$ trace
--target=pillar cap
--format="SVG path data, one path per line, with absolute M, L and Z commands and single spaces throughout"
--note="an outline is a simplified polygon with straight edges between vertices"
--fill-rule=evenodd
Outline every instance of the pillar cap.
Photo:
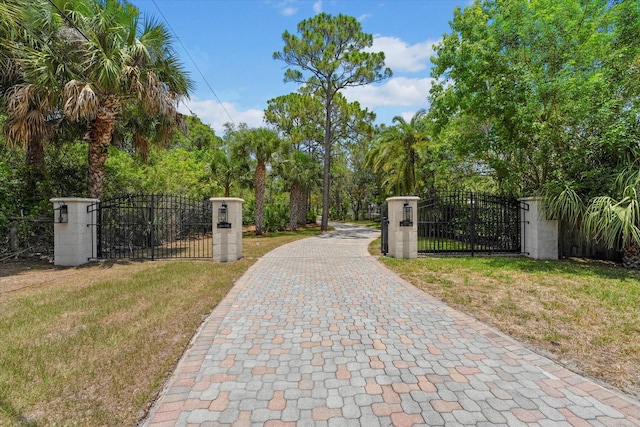
M 540 196 L 529 196 L 525 197 L 521 197 L 516 200 L 526 202 L 533 201 L 543 201 L 544 199 L 544 197 Z
M 214 198 L 210 198 L 209 200 L 213 202 L 215 201 L 228 202 L 237 202 L 244 203 L 244 200 L 240 198 L 228 197 L 216 197 Z
M 91 198 L 67 197 L 69 198 L 54 198 L 50 199 L 50 202 L 54 203 L 63 202 L 70 203 L 68 202 L 85 203 L 96 203 L 100 201 L 99 199 Z
M 386 199 L 387 202 L 392 201 L 416 201 L 420 200 L 420 197 L 416 196 L 396 196 L 394 197 L 390 197 Z

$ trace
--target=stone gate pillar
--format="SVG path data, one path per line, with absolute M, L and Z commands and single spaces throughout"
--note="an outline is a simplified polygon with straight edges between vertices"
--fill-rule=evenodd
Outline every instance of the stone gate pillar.
M 528 206 L 528 209 L 523 209 L 522 225 L 521 230 L 521 250 L 523 254 L 533 259 L 550 260 L 555 260 L 559 259 L 559 221 L 547 219 L 544 213 L 542 205 L 543 199 L 538 197 L 526 197 L 518 199 L 524 206 Z
M 97 203 L 99 199 L 83 198 L 54 198 L 49 201 L 53 203 L 54 211 L 54 264 L 61 266 L 78 266 L 86 263 L 97 253 L 96 222 L 94 217 L 96 212 L 87 212 L 90 205 Z
M 418 196 L 407 196 L 405 197 L 391 197 L 386 199 L 388 206 L 388 251 L 387 255 L 394 258 L 405 258 L 403 259 L 417 258 L 417 236 L 418 232 L 417 209 Z
M 211 198 L 213 215 L 213 260 L 220 262 L 234 261 L 242 258 L 242 205 L 245 200 L 238 198 Z

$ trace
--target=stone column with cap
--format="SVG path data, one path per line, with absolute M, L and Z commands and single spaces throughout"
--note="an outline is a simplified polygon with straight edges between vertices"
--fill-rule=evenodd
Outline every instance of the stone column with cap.
M 54 211 L 54 264 L 60 266 L 78 266 L 88 262 L 97 255 L 96 211 L 90 211 L 89 206 L 99 202 L 99 199 L 85 198 L 54 198 L 49 201 L 53 203 Z
M 213 214 L 213 258 L 215 261 L 222 262 L 234 261 L 242 258 L 242 205 L 245 200 L 238 198 L 211 198 Z
M 414 196 L 406 196 L 402 197 L 391 197 L 386 199 L 388 206 L 388 251 L 387 256 L 395 258 L 401 258 L 406 259 L 417 258 L 417 234 L 418 229 L 417 224 L 417 203 L 420 197 Z

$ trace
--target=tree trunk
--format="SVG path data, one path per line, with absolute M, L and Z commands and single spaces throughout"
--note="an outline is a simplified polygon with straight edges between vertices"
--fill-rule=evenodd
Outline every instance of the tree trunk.
M 410 146 L 409 164 L 410 168 L 409 175 L 409 184 L 406 195 L 412 195 L 414 191 L 416 184 L 415 172 L 416 154 L 414 148 Z
M 255 219 L 255 228 L 256 226 L 255 235 L 263 235 L 264 202 L 266 179 L 266 166 L 264 161 L 258 161 L 255 172 L 255 181 L 254 179 L 256 204 Z
M 332 140 L 331 117 L 331 102 L 330 93 L 327 92 L 325 102 L 325 124 L 324 147 L 324 160 L 323 183 L 323 204 L 322 208 L 321 231 L 328 231 L 328 220 L 330 193 L 330 179 L 331 157 Z
M 105 169 L 105 164 L 115 125 L 118 108 L 118 102 L 113 99 L 107 99 L 103 106 L 100 107 L 97 115 L 90 125 L 88 133 L 89 148 L 88 153 L 88 165 L 89 169 L 88 184 L 88 197 L 100 199 L 103 197 Z
M 297 231 L 297 227 L 299 218 L 299 214 L 298 210 L 299 206 L 299 199 L 301 195 L 301 187 L 298 182 L 294 182 L 291 187 L 290 192 L 290 225 L 291 231 Z
M 40 198 L 38 188 L 38 184 L 44 180 L 45 175 L 44 139 L 38 132 L 31 132 L 28 143 L 26 155 L 27 175 L 26 185 L 27 189 L 26 196 L 36 201 Z
M 300 189 L 300 195 L 298 201 L 297 216 L 296 220 L 298 226 L 306 226 L 307 222 L 307 203 L 308 193 L 307 189 L 301 186 Z
M 354 213 L 355 221 L 358 221 L 360 218 L 359 212 L 361 211 L 362 203 L 360 199 L 358 199 L 355 206 Z
M 626 268 L 640 270 L 640 247 L 637 243 L 632 243 L 623 248 L 623 266 Z

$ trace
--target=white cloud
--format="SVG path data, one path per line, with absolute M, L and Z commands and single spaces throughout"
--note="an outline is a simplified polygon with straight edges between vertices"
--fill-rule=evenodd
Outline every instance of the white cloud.
M 427 64 L 434 51 L 432 46 L 439 41 L 429 40 L 411 45 L 400 39 L 395 37 L 379 36 L 374 37 L 372 48 L 367 49 L 368 51 L 377 52 L 381 51 L 385 53 L 385 64 L 394 71 L 415 72 L 423 70 L 427 67 Z
M 389 80 L 385 83 L 381 85 L 372 85 L 353 87 L 345 89 L 345 95 L 349 101 L 358 101 L 363 106 L 372 109 L 377 107 L 404 106 L 415 106 L 417 110 L 426 106 L 429 90 L 434 80 L 431 78 L 419 78 L 396 77 Z
M 297 0 L 281 0 L 271 4 L 277 9 L 279 9 L 280 13 L 285 16 L 291 16 L 297 13 L 298 9 L 296 5 Z M 268 3 L 272 3 L 269 0 Z
M 401 117 L 407 122 L 409 122 L 415 115 L 417 111 L 417 110 L 415 111 L 405 111 L 400 114 Z
M 281 10 L 281 14 L 285 15 L 286 16 L 290 16 L 294 15 L 297 11 L 297 8 L 291 7 L 286 7 Z
M 369 13 L 364 13 L 366 14 L 360 15 L 357 19 L 357 21 L 362 22 L 368 18 L 372 17 L 373 15 Z
M 250 127 L 257 127 L 264 126 L 264 114 L 263 110 L 253 109 L 239 110 L 236 104 L 225 102 L 222 103 L 223 107 L 215 100 L 201 100 L 193 97 L 192 99 L 180 104 L 179 110 L 184 114 L 190 114 L 190 110 L 197 115 L 204 123 L 209 124 L 216 133 L 221 136 L 224 130 L 224 124 L 233 120 L 237 126 L 241 123 L 246 123 Z
M 322 12 L 322 0 L 317 0 L 313 5 L 313 9 L 316 14 L 318 14 Z

